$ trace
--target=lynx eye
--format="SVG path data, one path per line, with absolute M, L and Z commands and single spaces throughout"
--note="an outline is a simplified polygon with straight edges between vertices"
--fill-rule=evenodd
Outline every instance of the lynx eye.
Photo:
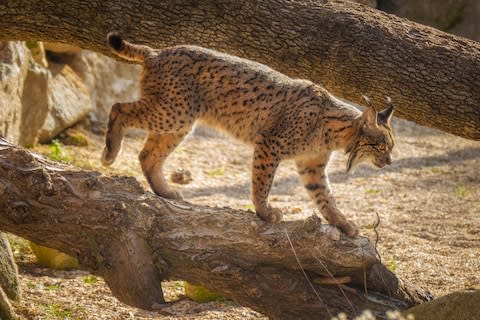
M 378 148 L 379 150 L 383 152 L 386 151 L 386 146 L 382 144 L 383 145 L 379 145 Z

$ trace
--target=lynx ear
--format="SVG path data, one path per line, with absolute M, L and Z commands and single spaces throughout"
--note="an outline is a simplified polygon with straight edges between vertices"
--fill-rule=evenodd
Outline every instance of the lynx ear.
M 361 117 L 364 123 L 364 125 L 371 127 L 376 127 L 377 125 L 377 112 L 376 110 L 371 103 L 368 97 L 367 97 L 363 95 L 362 96 L 365 101 L 367 105 L 367 107 L 364 112 L 363 112 Z
M 387 108 L 382 111 L 378 113 L 378 124 L 385 124 L 389 125 L 392 117 L 394 108 L 391 100 L 390 97 L 386 97 L 387 99 Z

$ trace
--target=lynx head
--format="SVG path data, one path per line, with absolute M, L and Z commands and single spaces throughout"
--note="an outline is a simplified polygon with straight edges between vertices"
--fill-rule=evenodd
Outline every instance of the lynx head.
M 364 96 L 364 98 L 367 103 L 367 107 L 360 117 L 355 121 L 358 121 L 358 135 L 352 147 L 348 150 L 350 153 L 347 164 L 347 172 L 362 162 L 368 162 L 380 168 L 391 164 L 391 152 L 395 143 L 391 124 L 391 120 L 393 112 L 393 106 L 390 98 L 387 96 L 387 108 L 379 112 L 372 106 L 368 98 Z

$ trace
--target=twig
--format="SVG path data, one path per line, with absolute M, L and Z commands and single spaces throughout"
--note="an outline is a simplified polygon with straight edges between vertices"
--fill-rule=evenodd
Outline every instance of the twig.
M 352 312 L 356 312 L 354 305 L 352 303 L 341 286 L 339 285 L 344 284 L 334 280 L 337 279 L 334 276 L 328 269 L 324 262 L 315 255 L 316 254 L 312 252 L 312 254 L 314 257 L 322 266 L 327 273 L 334 281 L 334 285 L 335 283 L 339 289 L 349 305 L 350 305 Z M 349 276 L 348 279 L 349 277 L 351 281 L 351 279 Z
M 375 212 L 377 219 L 373 226 L 373 228 L 375 235 L 375 242 L 374 247 L 375 251 L 380 263 L 382 263 L 382 258 L 377 248 L 377 247 L 379 240 L 379 233 L 377 229 L 379 226 L 381 222 L 380 217 L 377 211 L 375 211 Z
M 284 232 L 289 243 L 296 260 L 307 282 L 319 300 L 321 304 L 325 306 L 327 312 L 332 319 L 334 316 L 329 309 L 327 305 L 323 299 L 322 299 L 310 280 L 307 275 L 298 257 L 295 249 L 294 248 L 288 233 L 286 229 L 285 228 Z

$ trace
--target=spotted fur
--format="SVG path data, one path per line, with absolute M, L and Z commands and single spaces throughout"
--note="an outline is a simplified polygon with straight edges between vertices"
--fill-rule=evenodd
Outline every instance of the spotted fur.
M 123 58 L 140 62 L 144 65 L 141 83 L 141 99 L 134 102 L 114 104 L 111 109 L 106 136 L 106 144 L 102 158 L 104 165 L 112 164 L 120 149 L 125 129 L 131 126 L 149 131 L 149 136 L 139 156 L 143 172 L 155 194 L 169 198 L 180 198 L 180 194 L 169 187 L 163 176 L 162 169 L 165 159 L 189 132 L 196 121 L 221 129 L 244 142 L 253 146 L 252 183 L 252 201 L 259 216 L 264 220 L 272 222 L 281 220 L 281 212 L 269 206 L 267 199 L 277 166 L 284 159 L 295 159 L 302 180 L 308 192 L 326 219 L 352 237 L 358 233 L 356 226 L 346 218 L 336 207 L 325 169 L 333 150 L 343 150 L 351 154 L 346 166 L 348 170 L 360 162 L 369 161 L 380 168 L 391 163 L 390 155 L 394 142 L 390 121 L 392 113 L 392 106 L 379 113 L 370 105 L 363 113 L 353 106 L 334 97 L 322 87 L 306 80 L 292 79 L 259 63 L 195 46 L 179 46 L 157 50 L 144 46 L 133 45 L 114 34 L 108 37 L 109 43 L 115 52 Z

